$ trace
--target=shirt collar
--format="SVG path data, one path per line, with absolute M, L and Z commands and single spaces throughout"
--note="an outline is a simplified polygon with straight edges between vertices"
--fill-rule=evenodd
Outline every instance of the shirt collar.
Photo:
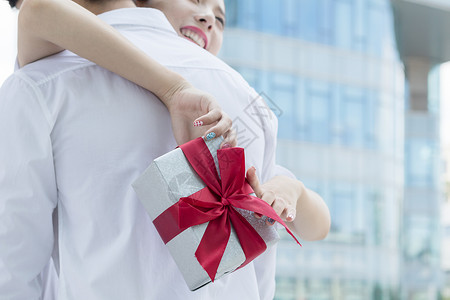
M 113 26 L 117 26 L 121 27 L 124 25 L 137 25 L 155 28 L 166 31 L 172 34 L 177 35 L 176 31 L 173 28 L 162 11 L 156 9 L 150 8 L 123 8 L 109 11 L 98 15 L 102 20 L 109 24 Z

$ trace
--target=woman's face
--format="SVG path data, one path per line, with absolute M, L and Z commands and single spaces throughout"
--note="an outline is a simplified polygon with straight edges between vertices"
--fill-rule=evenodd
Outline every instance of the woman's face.
M 137 3 L 141 5 L 146 2 L 147 6 L 161 10 L 166 16 L 171 24 L 179 35 L 195 43 L 215 55 L 217 55 L 221 47 L 223 39 L 223 32 L 225 24 L 225 9 L 223 0 L 152 0 L 143 2 L 139 0 Z

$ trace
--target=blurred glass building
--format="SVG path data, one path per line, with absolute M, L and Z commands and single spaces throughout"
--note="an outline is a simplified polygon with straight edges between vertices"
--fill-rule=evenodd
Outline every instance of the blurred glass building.
M 443 201 L 443 174 L 439 120 L 440 116 L 441 90 L 439 84 L 439 64 L 450 60 L 450 0 L 391 0 L 396 23 L 395 28 L 399 53 L 404 64 L 408 90 L 405 115 L 405 194 L 403 210 L 402 263 L 402 295 L 404 299 L 448 299 L 448 292 L 441 293 L 447 280 L 443 276 L 448 270 L 441 271 L 442 254 L 440 251 L 442 238 L 449 235 L 441 230 L 440 217 Z
M 302 250 L 286 238 L 278 247 L 277 287 L 276 300 L 398 299 L 437 299 L 440 284 L 439 249 L 439 203 L 440 199 L 438 113 L 439 101 L 438 72 L 429 72 L 436 63 L 407 55 L 396 44 L 409 47 L 397 38 L 401 34 L 397 21 L 406 18 L 393 13 L 403 9 L 399 3 L 411 1 L 367 0 L 226 0 L 227 26 L 224 43 L 220 57 L 240 72 L 263 97 L 279 118 L 279 140 L 277 158 L 280 163 L 293 171 L 300 180 L 323 197 L 329 206 L 332 218 L 332 227 L 329 236 L 322 242 L 303 242 Z

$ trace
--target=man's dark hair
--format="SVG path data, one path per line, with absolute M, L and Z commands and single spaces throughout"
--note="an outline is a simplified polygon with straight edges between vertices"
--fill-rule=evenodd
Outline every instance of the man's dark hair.
M 17 2 L 17 0 L 6 0 L 8 1 L 10 6 L 11 6 L 11 8 L 15 7 L 15 6 Z

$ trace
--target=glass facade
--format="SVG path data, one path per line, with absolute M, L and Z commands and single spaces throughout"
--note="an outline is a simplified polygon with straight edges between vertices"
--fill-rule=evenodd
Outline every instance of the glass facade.
M 433 150 L 430 144 L 404 144 L 405 115 L 405 81 L 403 67 L 398 56 L 395 43 L 391 8 L 389 0 L 226 0 L 227 26 L 221 58 L 238 70 L 257 91 L 262 93 L 270 107 L 275 106 L 279 122 L 278 162 L 291 170 L 310 188 L 318 192 L 328 204 L 332 217 L 332 227 L 329 236 L 321 242 L 302 242 L 303 248 L 299 249 L 288 239 L 282 240 L 278 248 L 277 286 L 276 300 L 306 299 L 310 300 L 359 299 L 400 299 L 401 280 L 400 271 L 403 252 L 401 244 L 405 176 L 404 172 L 405 150 L 422 153 L 425 158 Z M 420 166 L 410 166 L 415 171 L 410 174 L 414 180 L 428 180 L 429 174 Z
M 439 115 L 439 68 L 431 69 L 427 67 L 423 71 L 428 78 L 427 83 L 422 84 L 427 94 L 427 110 L 416 110 L 408 107 L 405 116 L 406 123 L 405 130 L 405 194 L 403 224 L 403 263 L 402 267 L 404 274 L 402 281 L 404 288 L 403 295 L 404 299 L 437 299 L 438 292 L 442 281 L 441 264 L 441 232 L 440 211 L 443 195 L 441 191 L 442 166 L 440 156 Z
M 314 43 L 386 58 L 386 56 L 392 57 L 396 56 L 396 47 L 392 48 L 393 36 L 392 18 L 389 1 L 383 0 L 281 0 L 277 1 L 269 0 L 251 0 L 239 1 L 227 0 L 226 4 L 228 28 L 239 28 L 252 31 L 257 31 L 287 37 L 295 38 Z

